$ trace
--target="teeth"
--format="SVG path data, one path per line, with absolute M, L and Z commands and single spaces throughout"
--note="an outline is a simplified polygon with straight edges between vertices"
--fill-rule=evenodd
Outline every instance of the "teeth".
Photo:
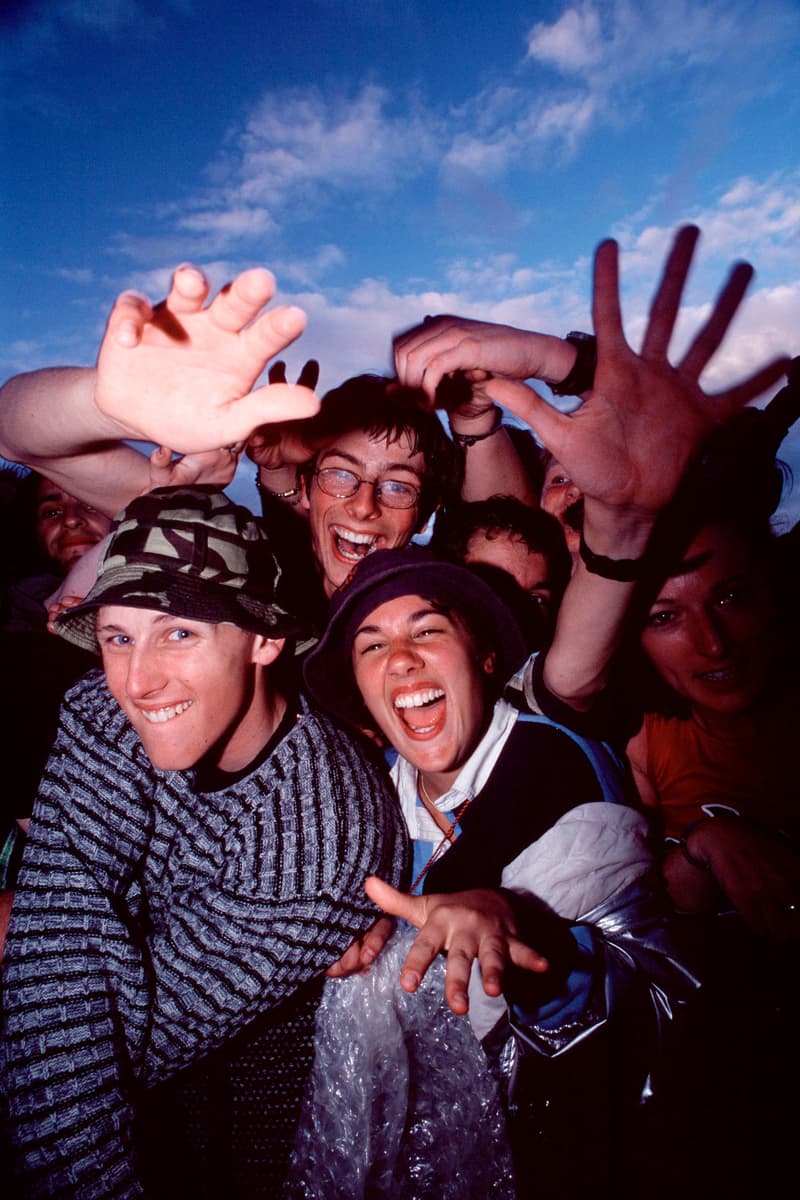
M 174 706 L 166 706 L 157 710 L 140 710 L 145 719 L 150 723 L 165 723 L 185 712 L 191 705 L 193 701 L 186 701 Z
M 431 688 L 416 693 L 397 696 L 394 701 L 395 708 L 400 709 L 407 709 L 421 707 L 445 696 L 445 692 L 439 688 Z
M 376 548 L 377 535 L 360 533 L 337 526 L 332 526 L 332 531 L 336 539 L 338 551 L 343 557 L 352 561 L 358 561 Z

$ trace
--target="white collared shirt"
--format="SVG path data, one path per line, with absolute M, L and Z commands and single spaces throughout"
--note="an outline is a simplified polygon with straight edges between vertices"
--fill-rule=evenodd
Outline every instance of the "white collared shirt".
M 472 800 L 485 785 L 519 716 L 519 712 L 503 699 L 496 702 L 491 723 L 478 745 L 463 766 L 451 788 L 433 803 L 440 813 L 449 813 L 458 809 L 468 800 Z M 390 772 L 400 800 L 401 806 L 412 840 L 438 844 L 442 839 L 442 831 L 423 805 L 418 795 L 417 768 L 399 755 Z

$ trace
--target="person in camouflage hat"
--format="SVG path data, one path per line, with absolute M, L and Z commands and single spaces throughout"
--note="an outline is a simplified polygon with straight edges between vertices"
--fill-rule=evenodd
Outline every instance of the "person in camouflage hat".
M 277 684 L 272 667 L 288 639 L 302 647 L 306 631 L 291 602 L 290 582 L 264 533 L 247 512 L 212 487 L 157 490 L 132 502 L 116 520 L 97 581 L 83 603 L 58 616 L 58 633 L 101 654 L 103 665 L 68 692 L 56 741 L 37 797 L 10 926 L 4 969 L 3 1087 L 23 1194 L 100 1196 L 279 1195 L 313 1051 L 314 1017 L 324 972 L 375 919 L 362 885 L 369 873 L 403 883 L 407 849 L 402 820 L 379 764 L 345 732 Z

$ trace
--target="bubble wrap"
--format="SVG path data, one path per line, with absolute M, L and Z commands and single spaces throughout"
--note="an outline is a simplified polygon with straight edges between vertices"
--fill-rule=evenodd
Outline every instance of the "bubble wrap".
M 317 1017 L 316 1056 L 290 1169 L 287 1196 L 298 1200 L 513 1200 L 511 1160 L 499 1096 L 483 1051 L 467 1019 L 454 1015 L 443 1001 L 444 960 L 435 960 L 416 994 L 404 993 L 399 984 L 400 969 L 417 931 L 401 925 L 368 974 L 327 982 Z

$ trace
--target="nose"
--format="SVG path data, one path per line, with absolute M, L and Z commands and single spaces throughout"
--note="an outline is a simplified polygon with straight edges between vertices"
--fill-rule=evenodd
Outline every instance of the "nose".
M 159 692 L 166 684 L 166 675 L 161 666 L 158 653 L 145 646 L 133 645 L 128 661 L 127 681 L 127 695 L 134 700 L 143 699 Z
M 66 503 L 64 515 L 64 525 L 71 527 L 75 527 L 86 524 L 86 516 L 81 504 L 71 500 Z
M 713 612 L 704 612 L 696 615 L 692 628 L 692 641 L 697 651 L 706 658 L 718 660 L 723 658 L 729 653 L 731 646 L 731 639 L 721 617 Z
M 346 505 L 349 512 L 358 519 L 365 520 L 380 514 L 380 506 L 377 499 L 376 490 L 376 485 L 373 481 L 362 480 L 355 494 L 347 500 Z
M 582 494 L 579 488 L 574 483 L 570 483 L 566 489 L 565 494 L 566 500 L 568 505 L 573 503 L 579 499 Z
M 406 637 L 395 641 L 390 645 L 388 660 L 388 670 L 391 675 L 405 675 L 419 668 L 424 665 L 424 660 L 414 642 Z

